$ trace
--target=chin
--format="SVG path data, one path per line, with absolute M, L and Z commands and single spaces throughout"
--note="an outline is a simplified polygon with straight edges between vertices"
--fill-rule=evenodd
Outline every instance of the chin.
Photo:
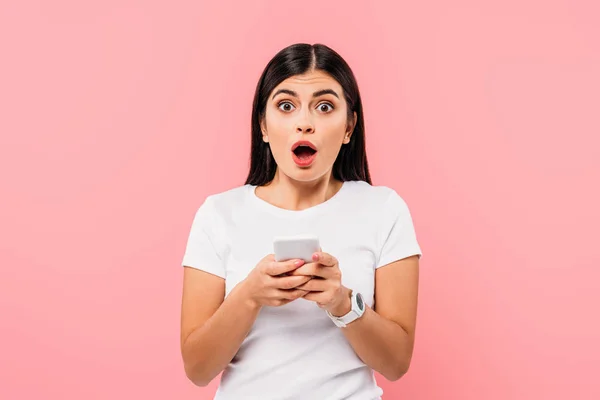
M 316 169 L 312 166 L 305 168 L 301 168 L 293 164 L 291 171 L 283 171 L 289 178 L 299 182 L 313 182 L 318 180 L 322 178 L 327 175 L 327 171 L 320 171 Z
M 290 178 L 296 181 L 303 182 L 311 182 L 319 179 L 320 176 L 316 174 L 312 173 L 308 173 L 301 171 L 300 173 L 296 172 L 289 175 L 287 176 Z

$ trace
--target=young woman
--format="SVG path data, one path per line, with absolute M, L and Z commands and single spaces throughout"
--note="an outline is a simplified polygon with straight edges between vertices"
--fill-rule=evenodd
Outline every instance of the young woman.
M 382 390 L 375 381 L 374 370 L 390 380 L 397 380 L 407 372 L 412 356 L 415 334 L 420 250 L 407 204 L 393 189 L 371 184 L 365 149 L 365 133 L 361 100 L 355 77 L 346 62 L 336 52 L 324 45 L 295 44 L 280 51 L 267 65 L 257 85 L 252 112 L 250 171 L 245 185 L 207 197 L 195 214 L 183 260 L 184 274 L 181 325 L 181 349 L 186 375 L 196 385 L 205 386 L 223 371 L 215 399 L 224 400 L 258 399 L 361 400 L 381 399 Z M 316 252 L 309 263 L 299 260 L 276 262 L 273 253 L 273 236 L 309 234 L 319 237 L 322 252 Z

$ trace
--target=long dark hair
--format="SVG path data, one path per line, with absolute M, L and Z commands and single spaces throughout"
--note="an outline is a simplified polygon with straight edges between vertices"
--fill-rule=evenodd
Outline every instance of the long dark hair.
M 268 144 L 263 141 L 260 123 L 264 117 L 268 96 L 276 86 L 289 77 L 305 73 L 312 69 L 321 70 L 327 73 L 342 86 L 344 93 L 348 111 L 348 121 L 352 121 L 353 113 L 357 113 L 357 121 L 349 143 L 342 146 L 333 167 L 333 178 L 342 181 L 360 180 L 372 184 L 369 172 L 365 144 L 365 131 L 362 104 L 357 82 L 351 69 L 342 57 L 332 49 L 322 44 L 311 44 L 299 43 L 288 46 L 277 53 L 266 66 L 258 82 L 255 93 L 253 103 L 251 125 L 251 144 L 250 169 L 245 183 L 260 186 L 271 182 L 275 175 L 277 165 Z

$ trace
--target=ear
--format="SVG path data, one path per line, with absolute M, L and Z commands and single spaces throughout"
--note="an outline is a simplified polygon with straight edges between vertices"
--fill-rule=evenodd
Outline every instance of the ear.
M 266 125 L 264 117 L 262 119 L 261 117 L 259 124 L 260 124 L 260 128 L 262 132 L 263 135 L 265 135 L 267 131 L 266 129 Z
M 263 117 L 260 122 L 260 126 L 262 134 L 262 138 L 265 143 L 268 142 L 268 138 L 265 121 Z
M 353 114 L 353 120 L 348 123 L 347 126 L 347 130 L 345 134 L 343 143 L 346 144 L 350 142 L 351 135 L 353 134 L 357 121 L 357 114 L 355 111 Z

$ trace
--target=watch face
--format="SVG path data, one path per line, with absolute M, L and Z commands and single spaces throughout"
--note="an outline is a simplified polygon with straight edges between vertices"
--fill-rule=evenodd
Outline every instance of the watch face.
M 360 293 L 358 293 L 356 297 L 356 299 L 358 306 L 361 311 L 364 309 L 364 305 L 362 297 Z

